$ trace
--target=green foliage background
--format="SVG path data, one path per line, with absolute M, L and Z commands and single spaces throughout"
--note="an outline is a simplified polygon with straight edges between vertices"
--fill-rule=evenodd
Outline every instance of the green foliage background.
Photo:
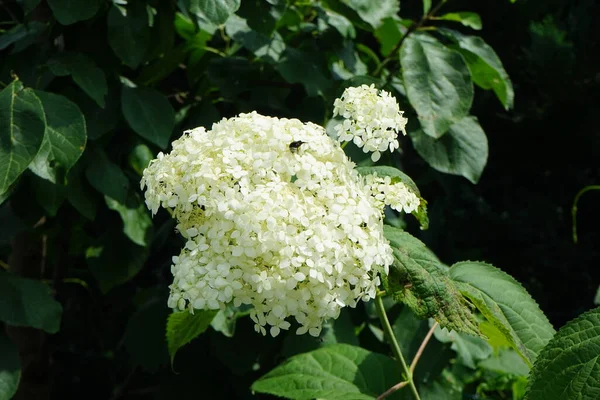
M 12 342 L 0 334 L 0 354 L 7 354 L 3 371 L 19 371 L 15 345 L 33 359 L 20 385 L 33 396 L 108 398 L 252 398 L 251 384 L 290 356 L 338 342 L 388 354 L 371 305 L 348 311 L 328 325 L 322 338 L 283 336 L 273 339 L 256 335 L 243 309 L 218 314 L 209 330 L 178 353 L 171 370 L 165 336 L 170 259 L 182 246 L 171 219 L 164 212 L 151 219 L 138 186 L 143 167 L 184 130 L 252 110 L 327 124 L 334 100 L 346 86 L 373 83 L 393 92 L 407 111 L 409 137 L 402 138 L 402 151 L 383 161 L 401 168 L 415 180 L 429 206 L 430 229 L 420 232 L 415 220 L 389 219 L 417 235 L 448 265 L 464 259 L 484 259 L 510 273 L 527 288 L 557 328 L 592 306 L 600 275 L 592 266 L 599 261 L 598 194 L 592 192 L 579 202 L 580 245 L 570 242 L 570 204 L 580 187 L 600 182 L 600 143 L 596 125 L 600 28 L 592 20 L 600 10 L 593 0 L 563 0 L 484 3 L 458 0 L 432 4 L 416 2 L 332 0 L 324 1 L 245 0 L 113 1 L 18 0 L 0 2 L 0 158 L 0 261 L 9 272 L 35 281 L 0 273 L 0 297 L 11 290 L 38 305 L 17 315 L 0 313 Z M 528 367 L 503 344 L 491 347 L 466 335 L 439 333 L 429 346 L 417 371 L 428 399 L 447 399 L 477 394 L 492 397 L 523 392 Z M 419 320 L 404 306 L 389 310 L 407 354 L 412 354 L 429 328 L 427 320 Z M 349 146 L 349 154 L 361 165 L 369 165 L 369 158 Z M 23 325 L 46 331 L 31 339 Z M 424 9 L 436 11 L 435 18 L 421 21 Z M 15 382 L 18 372 L 0 378 L 0 382 Z

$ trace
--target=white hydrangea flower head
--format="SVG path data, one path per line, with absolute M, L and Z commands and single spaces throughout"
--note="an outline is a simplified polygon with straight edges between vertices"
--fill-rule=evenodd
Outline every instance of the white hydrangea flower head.
M 415 194 L 402 182 L 398 182 L 392 183 L 391 176 L 386 176 L 380 177 L 375 173 L 364 176 L 365 191 L 370 192 L 374 199 L 378 208 L 382 209 L 385 205 L 389 205 L 393 209 L 399 212 L 411 213 L 419 208 L 420 202 L 419 197 Z
M 178 256 L 174 257 L 171 269 L 174 279 L 168 305 L 181 310 L 218 309 L 230 303 L 252 305 L 251 317 L 258 332 L 275 336 L 291 326 L 288 316 L 294 318 L 300 326 L 296 333 L 319 336 L 323 320 L 337 317 L 343 306 L 355 307 L 358 301 L 374 298 L 380 281 L 377 273 L 386 273 L 392 261 L 392 251 L 383 234 L 382 211 L 338 143 L 326 135 L 323 127 L 293 119 L 282 119 L 263 116 L 254 112 L 218 122 L 208 131 L 201 127 L 187 132 L 174 143 L 170 154 L 160 154 L 144 172 L 141 184 L 145 191 L 146 204 L 155 214 L 160 206 L 170 210 L 178 222 L 177 229 L 188 242 Z
M 339 116 L 343 117 L 343 122 L 333 127 L 338 141 L 343 142 L 353 141 L 358 147 L 362 147 L 364 152 L 372 152 L 371 158 L 375 162 L 379 160 L 382 152 L 388 150 L 393 151 L 399 147 L 398 137 L 399 131 L 406 135 L 405 127 L 407 122 L 396 100 L 388 91 L 379 90 L 373 86 L 362 85 L 358 87 L 349 87 L 343 92 L 342 96 L 334 101 L 333 117 Z

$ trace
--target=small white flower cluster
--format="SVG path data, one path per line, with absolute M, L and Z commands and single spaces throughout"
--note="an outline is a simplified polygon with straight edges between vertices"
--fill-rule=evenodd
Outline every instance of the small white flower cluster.
M 341 97 L 335 100 L 333 116 L 342 116 L 344 121 L 334 127 L 338 141 L 343 142 L 353 141 L 358 147 L 362 147 L 364 152 L 373 152 L 371 157 L 374 162 L 379 160 L 382 152 L 388 150 L 393 151 L 399 147 L 398 133 L 401 132 L 406 135 L 405 127 L 407 123 L 407 119 L 403 115 L 396 100 L 389 92 L 376 89 L 374 85 L 362 85 L 358 87 L 350 87 L 345 90 Z
M 262 116 L 254 112 L 215 123 L 210 131 L 200 128 L 189 131 L 173 143 L 173 150 L 167 156 L 161 153 L 144 172 L 141 184 L 145 190 L 146 204 L 155 214 L 160 206 L 169 209 L 178 222 L 177 228 L 187 242 L 179 256 L 173 258 L 172 273 L 174 277 L 168 305 L 181 310 L 218 309 L 228 304 L 253 306 L 251 313 L 257 331 L 266 334 L 266 326 L 270 326 L 270 335 L 277 336 L 281 329 L 290 329 L 288 318 L 293 316 L 300 326 L 295 333 L 319 336 L 323 320 L 337 317 L 343 306 L 355 307 L 358 301 L 373 298 L 380 281 L 377 273 L 386 273 L 392 261 L 392 251 L 383 234 L 382 211 L 338 143 L 328 137 L 322 127 L 292 119 L 281 119 Z
M 374 198 L 377 206 L 381 209 L 387 204 L 393 209 L 400 212 L 411 213 L 419 208 L 420 202 L 419 197 L 409 190 L 407 186 L 401 182 L 392 183 L 391 176 L 378 177 L 376 173 L 364 176 L 365 186 L 365 190 L 369 192 Z

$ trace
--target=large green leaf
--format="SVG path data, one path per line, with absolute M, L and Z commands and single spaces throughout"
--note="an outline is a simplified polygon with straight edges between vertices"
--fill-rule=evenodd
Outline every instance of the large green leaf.
M 39 151 L 29 167 L 29 169 L 37 175 L 54 183 L 63 184 L 68 173 L 81 156 L 86 146 L 87 138 L 85 119 L 77 105 L 65 97 L 47 92 L 35 91 L 43 106 L 46 126 L 44 139 Z
M 412 213 L 417 219 L 421 225 L 421 229 L 428 229 L 429 221 L 427 214 L 427 202 L 421 197 L 420 192 L 413 180 L 403 172 L 396 168 L 389 166 L 374 166 L 372 167 L 357 167 L 356 169 L 360 175 L 376 174 L 381 177 L 390 176 L 392 183 L 401 182 L 413 193 L 420 199 L 419 207 Z
M 129 181 L 119 166 L 109 160 L 105 153 L 98 149 L 93 149 L 89 154 L 89 161 L 88 166 L 85 172 L 87 178 L 90 183 L 95 189 L 109 197 L 121 203 L 125 203 L 127 201 L 129 185 Z
M 0 293 L 2 293 L 0 300 L 0 320 L 14 326 L 25 326 L 43 330 L 49 333 L 55 333 L 59 331 L 62 312 L 62 306 L 53 297 L 50 288 L 38 280 L 23 278 L 0 270 Z
M 409 132 L 414 147 L 421 157 L 434 169 L 446 173 L 463 176 L 473 183 L 477 183 L 487 162 L 488 154 L 488 143 L 486 135 L 475 117 L 468 116 L 463 118 L 455 124 L 451 125 L 445 135 L 437 139 L 425 134 L 422 130 L 416 130 Z
M 423 243 L 406 232 L 390 226 L 384 226 L 385 237 L 389 240 L 393 250 L 394 260 L 387 278 L 384 282 L 387 292 L 397 300 L 406 303 L 419 318 L 433 318 L 440 323 L 440 326 L 475 335 L 479 335 L 477 323 L 468 303 L 458 290 L 448 275 L 446 269 L 437 258 Z
M 537 304 L 520 284 L 512 277 L 495 267 L 486 263 L 466 261 L 455 264 L 450 268 L 450 276 L 457 285 L 459 289 L 479 310 L 485 317 L 489 321 L 505 335 L 511 345 L 531 366 L 542 349 L 553 336 L 555 332 L 552 326 Z
M 215 25 L 219 25 L 225 23 L 231 15 L 239 9 L 241 0 L 186 0 L 189 3 L 188 8 L 190 13 L 196 15 L 200 13 L 211 23 Z
M 13 183 L 28 166 L 34 158 L 43 142 L 45 126 L 44 119 L 44 113 L 41 102 L 32 90 L 23 88 L 21 81 L 14 81 L 0 92 L 0 194 L 6 192 Z
M 121 98 L 122 110 L 126 120 L 133 130 L 142 137 L 164 149 L 168 146 L 175 122 L 175 113 L 167 98 L 160 93 L 153 89 L 144 87 L 131 88 L 123 84 Z
M 324 72 L 310 54 L 288 47 L 283 53 L 279 62 L 276 66 L 277 70 L 286 81 L 292 83 L 300 83 L 304 86 L 308 96 L 316 96 L 325 92 L 331 85 L 330 79 L 326 76 Z
M 111 48 L 120 59 L 131 68 L 137 68 L 143 59 L 150 44 L 151 31 L 148 22 L 148 14 L 145 6 L 141 1 L 128 2 L 127 9 L 127 16 L 123 15 L 117 6 L 113 5 L 109 10 L 107 19 L 108 31 L 108 40 Z
M 581 315 L 561 328 L 555 336 L 540 353 L 533 367 L 527 392 L 526 400 L 596 400 L 600 398 L 600 308 L 596 308 Z
M 18 348 L 15 346 L 4 332 L 0 332 L 0 354 L 3 354 L 0 358 L 0 400 L 10 400 L 16 392 L 19 385 L 21 374 L 21 364 L 19 356 Z
M 441 32 L 455 43 L 453 47 L 462 54 L 468 65 L 474 83 L 480 87 L 487 90 L 492 89 L 507 111 L 513 107 L 514 97 L 514 90 L 509 76 L 505 70 L 501 61 L 492 47 L 487 44 L 481 37 L 465 35 L 459 32 L 447 29 L 441 30 Z
M 435 338 L 442 343 L 451 343 L 451 347 L 457 354 L 458 360 L 461 364 L 473 369 L 476 369 L 478 361 L 487 359 L 492 353 L 492 348 L 483 338 L 477 337 L 454 331 L 449 331 L 444 328 L 439 328 L 434 331 Z
M 104 2 L 103 0 L 88 0 L 84 1 L 78 0 L 48 0 L 48 4 L 57 20 L 63 25 L 69 25 L 81 21 L 86 20 L 94 16 Z
M 520 356 L 517 352 L 512 349 L 505 349 L 500 350 L 498 353 L 483 361 L 479 362 L 478 367 L 484 369 L 502 374 L 508 374 L 526 377 L 531 369 Z
M 262 377 L 252 385 L 252 390 L 261 393 L 266 393 L 291 399 L 304 399 L 319 398 L 331 400 L 354 399 L 373 399 L 401 380 L 400 373 L 396 364 L 391 358 L 357 347 L 344 344 L 337 344 L 295 356 Z M 397 394 L 389 397 L 391 399 L 397 398 Z
M 13 50 L 13 53 L 23 50 L 33 43 L 36 37 L 49 26 L 44 23 L 36 21 L 32 21 L 26 24 L 19 24 L 7 31 L 4 31 L 0 37 L 0 50 L 3 50 L 12 44 L 16 44 Z
M 404 83 L 409 101 L 415 109 L 424 132 L 431 137 L 438 138 L 445 134 L 451 126 L 467 115 L 471 107 L 473 96 L 473 87 L 469 70 L 465 61 L 459 52 L 446 47 L 430 35 L 423 33 L 413 33 L 407 37 L 401 47 L 400 58 Z
M 227 34 L 257 56 L 262 58 L 271 63 L 277 63 L 286 47 L 281 35 L 276 32 L 270 37 L 262 33 L 252 30 L 244 19 L 234 15 L 228 20 L 225 26 Z
M 137 195 L 130 195 L 128 201 L 125 205 L 105 195 L 105 200 L 108 208 L 118 212 L 123 222 L 123 231 L 128 238 L 138 245 L 147 247 L 151 239 L 152 229 L 153 225 L 147 208 Z
M 471 12 L 451 12 L 434 18 L 438 20 L 442 20 L 453 21 L 458 22 L 467 27 L 477 30 L 482 30 L 482 22 L 480 17 L 477 13 Z
M 352 9 L 359 15 L 361 19 L 370 24 L 374 28 L 378 28 L 384 19 L 394 16 L 398 13 L 400 6 L 398 0 L 342 0 L 342 2 Z
M 175 312 L 169 315 L 166 327 L 166 335 L 171 362 L 172 364 L 178 350 L 204 332 L 210 326 L 211 322 L 217 313 L 217 310 L 195 310 L 194 315 L 187 311 Z
M 35 196 L 37 201 L 51 218 L 52 217 L 56 216 L 59 209 L 65 200 L 67 189 L 65 186 L 59 184 L 55 184 L 47 180 L 39 178 L 33 177 L 30 179 L 31 191 Z
M 97 67 L 93 60 L 81 53 L 60 53 L 48 62 L 48 66 L 54 75 L 61 76 L 71 75 L 76 84 L 92 98 L 100 107 L 104 108 L 105 104 L 105 97 L 108 91 L 105 74 L 101 69 Z

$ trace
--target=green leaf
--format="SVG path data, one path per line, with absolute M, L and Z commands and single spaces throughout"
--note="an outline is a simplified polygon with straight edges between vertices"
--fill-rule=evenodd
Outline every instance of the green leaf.
M 459 32 L 447 29 L 442 29 L 441 32 L 455 43 L 455 47 L 463 56 L 469 68 L 474 83 L 478 86 L 486 90 L 492 89 L 500 101 L 507 110 L 513 108 L 514 98 L 514 92 L 511 80 L 504 68 L 502 62 L 493 49 L 481 37 L 464 35 Z
M 438 20 L 442 20 L 453 21 L 458 22 L 467 27 L 477 30 L 482 30 L 482 22 L 480 17 L 477 13 L 471 12 L 455 12 L 451 13 L 448 13 L 434 18 Z
M 270 37 L 251 29 L 243 18 L 233 15 L 228 20 L 225 26 L 227 35 L 231 37 L 257 56 L 262 58 L 269 63 L 277 63 L 280 59 L 286 47 L 281 35 L 276 32 Z
M 142 2 L 136 1 L 127 3 L 127 14 L 125 17 L 118 8 L 114 4 L 110 9 L 107 16 L 108 34 L 108 39 L 110 46 L 116 55 L 127 65 L 132 68 L 137 68 L 144 58 L 150 43 L 151 32 L 148 23 L 148 14 L 145 6 Z
M 43 105 L 46 128 L 43 142 L 36 156 L 28 168 L 37 175 L 54 183 L 63 184 L 70 169 L 74 166 L 81 156 L 86 146 L 87 138 L 85 119 L 77 105 L 65 97 L 51 93 L 39 91 L 34 92 Z
M 501 349 L 498 354 L 480 362 L 477 367 L 501 374 L 508 374 L 525 377 L 529 374 L 530 368 L 520 356 L 517 352 L 512 349 Z
M 152 88 L 142 87 L 133 88 L 123 85 L 121 95 L 122 112 L 127 122 L 130 126 L 137 134 L 163 149 L 167 148 L 175 123 L 175 113 L 167 98 Z
M 25 24 L 20 24 L 15 26 L 9 30 L 2 33 L 0 37 L 0 50 L 3 50 L 9 46 L 16 43 L 13 53 L 23 50 L 30 45 L 39 34 L 49 26 L 44 23 L 36 21 L 32 21 Z
M 55 184 L 47 180 L 38 178 L 33 178 L 31 181 L 32 191 L 34 194 L 38 203 L 39 203 L 49 216 L 54 217 L 56 216 L 59 209 L 65 199 L 67 190 L 65 186 Z
M 423 0 L 423 15 L 426 15 L 429 11 L 431 9 L 432 1 L 430 0 Z
M 402 66 L 402 75 L 408 98 L 411 104 L 415 109 L 424 132 L 431 137 L 438 138 L 445 134 L 451 126 L 467 115 L 473 101 L 473 87 L 469 70 L 462 56 L 458 52 L 444 46 L 430 35 L 423 33 L 413 33 L 407 37 L 401 47 L 400 56 L 400 62 Z
M 361 19 L 370 24 L 373 28 L 377 28 L 382 24 L 382 20 L 396 15 L 400 8 L 399 0 L 381 0 L 377 1 L 371 0 L 342 0 L 342 2 L 353 10 L 359 15 Z
M 423 243 L 406 232 L 390 226 L 384 226 L 385 237 L 389 240 L 393 250 L 394 260 L 384 284 L 387 292 L 397 300 L 407 304 L 419 318 L 433 318 L 440 323 L 440 326 L 475 335 L 479 335 L 479 328 L 469 305 L 460 293 L 449 276 L 445 268 L 437 258 Z
M 568 400 L 572 399 L 585 400 L 594 400 L 600 398 L 600 308 L 596 308 L 581 315 L 561 328 L 555 336 L 540 353 L 533 367 L 527 392 L 526 400 Z
M 36 329 L 40 329 L 52 334 L 59 331 L 62 312 L 62 306 L 53 298 L 51 290 L 48 286 L 37 280 L 23 278 L 0 270 L 0 293 L 2 293 L 2 300 L 0 303 L 0 320 L 10 325 L 31 327 Z
M 88 180 L 95 189 L 121 203 L 125 203 L 127 200 L 129 185 L 129 181 L 119 166 L 110 161 L 104 152 L 98 149 L 93 149 L 90 153 L 90 160 L 87 168 L 85 172 Z
M 286 81 L 292 83 L 300 83 L 304 86 L 308 96 L 315 96 L 324 94 L 330 88 L 331 84 L 330 80 L 321 69 L 316 61 L 310 54 L 288 47 L 283 53 L 279 62 L 276 66 L 277 70 Z
M 324 22 L 337 30 L 342 37 L 350 39 L 354 39 L 356 36 L 356 31 L 353 24 L 344 16 L 331 10 L 323 8 L 317 8 L 318 15 Z
M 401 380 L 400 374 L 394 361 L 389 357 L 357 347 L 344 344 L 337 344 L 299 355 L 290 358 L 284 363 L 257 380 L 251 387 L 253 391 L 270 394 L 291 399 L 298 399 L 321 398 L 330 400 L 355 399 L 373 399 Z M 399 398 L 392 395 L 390 399 Z
M 459 362 L 464 365 L 472 369 L 476 369 L 478 361 L 487 359 L 492 353 L 492 347 L 482 338 L 469 335 L 463 333 L 459 333 L 454 330 L 450 331 L 445 328 L 439 328 L 434 331 L 434 335 L 439 342 L 446 343 L 452 343 L 451 348 L 457 353 Z
M 151 160 L 155 158 L 154 154 L 149 147 L 144 144 L 138 144 L 133 148 L 128 157 L 129 164 L 136 173 L 141 177 L 145 168 L 147 167 Z
M 61 25 L 69 25 L 81 21 L 86 20 L 94 16 L 104 2 L 103 0 L 88 0 L 84 1 L 76 0 L 48 0 L 48 4 L 52 10 L 55 17 Z
M 105 200 L 108 208 L 118 212 L 123 222 L 123 233 L 132 241 L 140 246 L 147 247 L 150 242 L 152 234 L 152 221 L 146 207 L 137 195 L 131 194 L 127 203 L 123 204 L 105 195 Z
M 105 104 L 105 97 L 108 91 L 105 74 L 101 69 L 97 67 L 93 60 L 81 53 L 59 53 L 48 62 L 48 66 L 54 75 L 61 76 L 71 75 L 75 83 L 95 101 L 100 107 L 104 108 Z
M 477 183 L 487 162 L 488 154 L 488 142 L 485 134 L 475 117 L 469 116 L 450 126 L 446 134 L 437 139 L 427 135 L 421 130 L 410 131 L 409 135 L 416 151 L 431 167 L 441 172 L 463 176 L 473 183 Z
M 477 307 L 484 317 L 503 333 L 511 345 L 524 359 L 531 366 L 542 349 L 552 337 L 555 332 L 552 326 L 537 304 L 520 284 L 512 277 L 493 266 L 485 263 L 468 261 L 455 264 L 450 268 L 450 275 L 453 281 L 457 283 L 459 290 Z
M 97 281 L 102 292 L 107 293 L 113 288 L 127 282 L 136 276 L 142 269 L 149 255 L 148 249 L 137 245 L 126 239 L 117 231 L 106 232 L 100 246 L 88 249 L 86 253 L 86 260 L 90 270 Z
M 406 30 L 398 20 L 393 18 L 388 18 L 383 20 L 382 24 L 374 33 L 375 37 L 378 39 L 381 46 L 381 52 L 383 56 L 388 56 L 401 39 Z
M 41 0 L 17 0 L 17 1 L 21 6 L 26 14 L 28 14 L 34 9 L 38 6 Z
M 94 220 L 96 214 L 97 202 L 90 187 L 83 180 L 83 173 L 84 171 L 82 163 L 78 163 L 70 172 L 67 179 L 67 199 L 74 208 L 85 217 L 90 220 Z
M 356 170 L 362 176 L 377 173 L 377 175 L 381 177 L 390 176 L 392 179 L 392 183 L 401 182 L 413 193 L 420 199 L 419 207 L 413 213 L 421 225 L 421 229 L 428 229 L 429 221 L 427 214 L 427 202 L 421 197 L 420 192 L 413 180 L 406 174 L 396 168 L 388 166 L 375 166 L 373 167 L 357 167 Z
M 43 142 L 45 126 L 44 119 L 44 112 L 41 102 L 31 89 L 24 89 L 21 81 L 14 81 L 0 92 L 0 194 L 6 192 L 35 157 Z
M 217 313 L 217 310 L 195 310 L 194 315 L 187 311 L 175 312 L 169 315 L 166 327 L 166 335 L 171 362 L 173 365 L 174 358 L 178 350 L 201 334 L 209 327 L 211 322 Z
M 18 348 L 15 346 L 4 332 L 0 332 L 0 354 L 3 354 L 0 358 L 0 400 L 10 400 L 15 394 L 19 385 L 21 374 L 21 365 Z
M 164 327 L 167 321 L 169 309 L 166 305 L 166 302 L 154 300 L 142 305 L 130 318 L 127 324 L 124 339 L 124 345 L 130 355 L 133 362 L 141 366 L 147 371 L 151 373 L 155 373 L 161 365 L 168 363 L 169 359 L 166 340 L 164 334 Z
M 241 0 L 188 0 L 190 13 L 195 14 L 201 13 L 206 17 L 208 21 L 215 25 L 220 25 L 226 22 L 230 16 L 238 10 L 240 6 Z

